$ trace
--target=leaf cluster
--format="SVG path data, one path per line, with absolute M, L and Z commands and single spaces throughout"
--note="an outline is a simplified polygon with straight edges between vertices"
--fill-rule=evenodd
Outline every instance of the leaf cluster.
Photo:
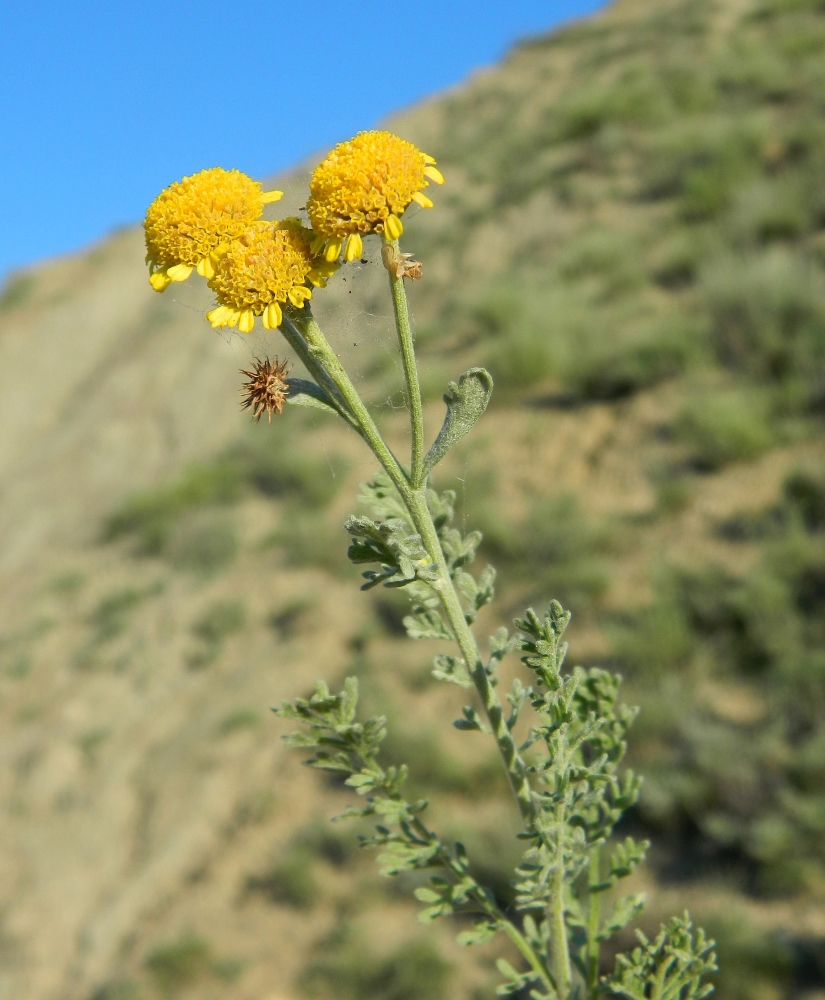
M 515 680 L 507 697 L 511 711 L 505 725 L 514 730 L 523 712 L 532 711 L 527 737 L 521 748 L 533 786 L 536 824 L 522 834 L 528 845 L 514 876 L 516 896 L 513 912 L 502 910 L 491 890 L 475 879 L 465 845 L 445 842 L 423 821 L 427 800 L 409 801 L 402 794 L 408 771 L 405 765 L 385 767 L 378 761 L 387 726 L 383 715 L 357 722 L 358 680 L 349 677 L 338 695 L 319 680 L 311 697 L 283 703 L 275 713 L 301 724 L 300 730 L 284 738 L 288 745 L 313 751 L 307 765 L 341 774 L 364 803 L 347 808 L 341 817 L 375 818 L 373 833 L 359 838 L 361 846 L 378 848 L 381 874 L 388 876 L 424 870 L 432 872 L 428 884 L 414 890 L 423 907 L 418 917 L 423 924 L 446 915 L 474 916 L 474 925 L 458 934 L 459 944 L 484 944 L 503 931 L 526 960 L 521 969 L 500 958 L 501 995 L 529 995 L 537 1000 L 561 996 L 554 977 L 553 917 L 559 911 L 567 933 L 564 943 L 581 978 L 578 996 L 593 998 L 602 991 L 640 1000 L 701 1000 L 710 990 L 702 978 L 716 967 L 711 942 L 693 931 L 688 918 L 672 921 L 652 943 L 640 935 L 640 947 L 618 959 L 614 975 L 598 980 L 600 945 L 639 915 L 645 903 L 641 893 L 615 897 L 610 911 L 601 916 L 600 900 L 641 865 L 648 845 L 629 838 L 613 844 L 605 861 L 600 856 L 623 812 L 637 801 L 641 782 L 632 772 L 620 770 L 628 730 L 637 712 L 618 701 L 620 678 L 600 669 L 562 671 L 568 645 L 562 639 L 571 615 L 554 601 L 542 620 L 532 609 L 515 622 L 519 634 L 513 638 L 502 628 L 491 641 L 491 657 L 485 671 L 494 674 L 501 659 L 516 647 L 534 679 L 530 687 Z M 436 659 L 436 677 L 466 686 L 472 684 L 462 660 L 442 655 Z M 469 705 L 458 729 L 491 732 L 491 726 Z M 394 497 L 378 497 L 390 511 Z M 373 495 L 383 487 L 372 483 Z
M 344 526 L 353 537 L 347 555 L 354 564 L 378 564 L 378 569 L 369 569 L 363 572 L 365 590 L 381 584 L 388 587 L 406 587 L 413 602 L 412 613 L 403 620 L 410 638 L 451 640 L 455 636 L 440 609 L 440 600 L 434 585 L 438 578 L 438 568 L 428 553 L 407 509 L 387 474 L 382 472 L 364 486 L 358 500 L 370 509 L 376 519 L 352 515 Z M 480 609 L 494 597 L 495 570 L 488 565 L 476 579 L 464 569 L 474 561 L 482 536 L 478 530 L 463 534 L 454 526 L 456 493 L 450 490 L 440 493 L 427 487 L 426 501 L 451 580 L 462 602 L 465 620 L 469 623 L 474 622 Z

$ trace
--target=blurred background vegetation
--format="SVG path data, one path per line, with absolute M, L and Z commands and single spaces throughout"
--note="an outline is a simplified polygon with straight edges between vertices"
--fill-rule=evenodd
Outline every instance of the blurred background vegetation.
M 445 382 L 472 364 L 485 363 L 496 379 L 493 409 L 441 471 L 440 483 L 458 490 L 460 517 L 485 531 L 483 555 L 500 569 L 500 597 L 484 629 L 555 596 L 573 609 L 572 656 L 579 662 L 608 664 L 625 675 L 626 697 L 644 708 L 630 740 L 632 764 L 646 776 L 642 800 L 627 828 L 654 841 L 645 928 L 686 904 L 720 941 L 719 1000 L 825 997 L 825 3 L 814 0 L 623 0 L 592 19 L 522 44 L 499 67 L 393 123 L 436 157 L 447 179 L 435 210 L 406 224 L 405 246 L 424 262 L 424 280 L 411 288 L 431 431 L 438 425 Z M 461 953 L 445 928 L 416 933 L 407 883 L 386 885 L 358 852 L 351 830 L 324 821 L 341 808 L 341 790 L 285 765 L 265 706 L 306 687 L 314 676 L 360 675 L 370 705 L 390 715 L 389 759 L 410 763 L 413 779 L 506 904 L 516 850 L 506 788 L 491 757 L 448 729 L 457 705 L 429 676 L 430 650 L 403 639 L 404 597 L 392 592 L 357 595 L 341 524 L 369 467 L 344 431 L 291 408 L 270 427 L 226 418 L 223 438 L 170 460 L 91 505 L 83 532 L 37 573 L 0 644 L 4 710 L 12 727 L 8 808 L 21 838 L 35 821 L 60 824 L 107 788 L 127 784 L 138 803 L 105 829 L 129 843 L 58 943 L 52 980 L 34 975 L 23 913 L 36 913 L 34 889 L 5 878 L 9 995 L 121 1000 L 163 997 L 329 997 L 413 1000 L 491 996 L 492 952 Z M 391 437 L 403 434 L 404 421 L 379 269 L 373 262 L 317 296 L 317 310 Z M 147 298 L 135 342 L 184 328 L 203 341 L 216 337 L 199 319 L 204 302 L 189 293 L 175 304 Z M 59 737 L 76 749 L 80 777 L 55 785 L 46 814 L 36 811 L 28 783 Z M 6 325 L 48 306 L 48 268 L 9 281 L 0 303 Z M 48 726 L 70 691 L 98 707 L 59 731 Z M 139 235 L 95 250 L 104 262 L 125 254 L 141 280 Z M 131 729 L 121 724 L 116 678 L 130 685 Z M 116 913 L 116 937 L 102 945 L 95 913 Z M 222 776 L 207 798 L 190 798 L 207 772 Z M 155 720 L 163 696 L 182 706 L 177 716 Z M 208 832 L 186 841 L 194 809 Z M 306 175 L 298 174 L 288 192 L 298 204 Z M 208 364 L 235 371 L 226 351 Z M 107 912 L 106 892 L 127 900 Z

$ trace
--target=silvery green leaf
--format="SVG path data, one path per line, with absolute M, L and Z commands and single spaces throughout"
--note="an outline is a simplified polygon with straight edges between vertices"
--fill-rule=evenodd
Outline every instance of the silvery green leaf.
M 495 936 L 498 931 L 498 927 L 495 923 L 487 922 L 476 923 L 472 930 L 462 932 L 456 938 L 458 945 L 467 946 L 475 944 L 480 945 L 486 944 Z
M 317 746 L 318 742 L 315 737 L 308 733 L 299 731 L 294 733 L 282 736 L 282 739 L 285 745 L 291 748 L 307 748 Z
M 493 388 L 493 379 L 484 368 L 471 368 L 459 377 L 458 383 L 450 382 L 443 398 L 447 406 L 447 414 L 438 436 L 426 455 L 423 465 L 425 475 L 429 473 L 453 445 L 469 432 L 485 411 L 490 399 Z
M 298 378 L 287 378 L 285 382 L 289 388 L 289 392 L 286 398 L 288 404 L 310 406 L 337 415 L 337 409 L 333 406 L 324 390 L 314 382 Z
M 634 920 L 641 914 L 646 904 L 646 897 L 644 893 L 637 893 L 617 900 L 612 911 L 605 921 L 598 935 L 600 941 L 608 938 Z
M 477 731 L 490 734 L 492 731 L 489 725 L 484 721 L 480 717 L 475 709 L 469 706 L 464 706 L 462 710 L 465 718 L 453 721 L 453 726 L 457 729 L 464 731 Z
M 431 675 L 436 679 L 453 683 L 464 688 L 472 687 L 473 683 L 463 660 L 454 656 L 443 654 L 437 654 L 434 659 L 434 668 Z
M 450 640 L 452 637 L 448 631 L 439 612 L 431 609 L 419 608 L 411 615 L 404 617 L 403 622 L 409 636 L 414 639 L 437 639 Z
M 718 968 L 716 963 L 715 942 L 706 938 L 702 928 L 694 929 L 687 912 L 682 919 L 674 917 L 661 930 L 656 939 L 650 942 L 641 931 L 636 931 L 640 945 L 630 953 L 617 955 L 614 974 L 602 982 L 613 993 L 633 1000 L 651 995 L 650 989 L 656 989 L 655 995 L 683 1000 L 700 1000 L 713 991 L 713 986 L 703 981 L 704 977 Z

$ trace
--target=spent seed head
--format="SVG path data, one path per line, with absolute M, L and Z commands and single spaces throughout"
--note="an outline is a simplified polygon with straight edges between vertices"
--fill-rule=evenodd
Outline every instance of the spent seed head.
M 256 421 L 258 422 L 265 411 L 271 424 L 273 411 L 280 415 L 289 392 L 289 387 L 285 380 L 290 369 L 286 358 L 282 364 L 277 356 L 271 361 L 266 358 L 262 361 L 255 358 L 252 370 L 241 370 L 241 374 L 246 375 L 248 380 L 240 390 L 244 396 L 242 408 L 251 410 Z

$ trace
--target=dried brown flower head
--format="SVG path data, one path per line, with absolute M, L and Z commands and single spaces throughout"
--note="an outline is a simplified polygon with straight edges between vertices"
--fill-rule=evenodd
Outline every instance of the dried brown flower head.
M 259 420 L 265 411 L 271 424 L 273 411 L 280 415 L 289 391 L 289 387 L 285 380 L 290 369 L 286 360 L 281 364 L 276 356 L 272 361 L 255 359 L 253 370 L 240 370 L 249 379 L 240 390 L 245 396 L 242 408 L 250 408 L 255 419 Z

